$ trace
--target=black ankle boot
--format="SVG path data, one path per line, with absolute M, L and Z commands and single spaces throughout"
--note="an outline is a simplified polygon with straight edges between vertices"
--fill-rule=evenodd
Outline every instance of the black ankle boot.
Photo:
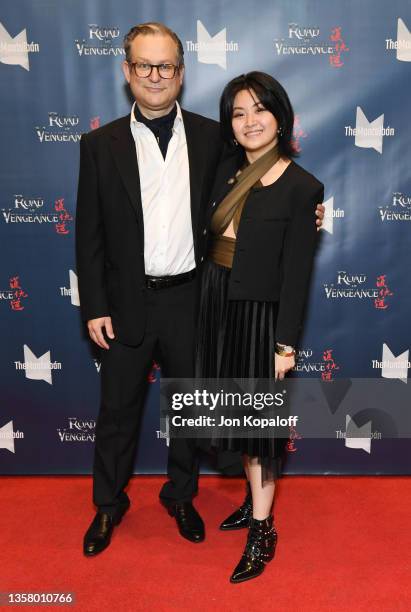
M 273 559 L 277 540 L 277 534 L 273 525 L 273 518 L 272 515 L 263 520 L 257 520 L 251 517 L 247 543 L 242 557 L 229 580 L 233 583 L 243 582 L 258 576 L 264 571 L 265 564 Z
M 222 522 L 220 526 L 220 530 L 235 530 L 248 527 L 250 519 L 252 515 L 252 499 L 250 487 L 249 483 L 247 481 L 247 493 L 243 503 L 239 508 Z

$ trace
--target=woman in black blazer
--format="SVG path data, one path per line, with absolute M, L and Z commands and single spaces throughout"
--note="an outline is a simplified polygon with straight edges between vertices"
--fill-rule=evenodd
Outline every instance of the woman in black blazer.
M 315 213 L 317 203 L 323 201 L 324 188 L 322 183 L 292 160 L 296 153 L 292 143 L 294 115 L 287 93 L 277 81 L 266 73 L 252 72 L 234 79 L 224 88 L 220 103 L 221 128 L 225 139 L 235 150 L 220 166 L 210 209 L 211 239 L 208 258 L 203 272 L 196 368 L 197 377 L 206 378 L 281 378 L 295 365 L 295 347 L 299 337 L 317 240 Z M 223 530 L 249 527 L 247 543 L 243 554 L 231 577 L 232 582 L 244 581 L 261 574 L 267 562 L 273 558 L 277 539 L 271 511 L 274 495 L 275 481 L 281 474 L 281 458 L 286 442 L 285 438 L 243 439 L 231 437 L 214 442 L 222 450 L 242 452 L 247 480 L 247 496 L 242 506 L 221 524 Z

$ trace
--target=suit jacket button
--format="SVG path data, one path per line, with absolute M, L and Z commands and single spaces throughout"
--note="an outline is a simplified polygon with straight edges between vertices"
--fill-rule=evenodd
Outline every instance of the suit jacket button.
M 204 257 L 202 256 L 200 260 L 202 263 L 204 261 Z
M 203 235 L 206 235 L 207 234 L 207 230 L 205 228 L 203 231 Z

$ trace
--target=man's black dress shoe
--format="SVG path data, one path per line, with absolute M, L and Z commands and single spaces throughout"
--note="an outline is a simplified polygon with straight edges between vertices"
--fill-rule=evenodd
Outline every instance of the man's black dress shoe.
M 205 537 L 205 530 L 203 521 L 191 502 L 180 502 L 168 506 L 168 512 L 170 515 L 175 517 L 180 534 L 189 541 L 197 543 L 203 541 Z
M 114 527 L 120 523 L 130 505 L 129 503 L 121 507 L 116 514 L 112 515 L 105 512 L 97 512 L 91 524 L 84 537 L 83 551 L 85 556 L 94 556 L 100 553 L 108 547 L 110 543 L 112 534 Z

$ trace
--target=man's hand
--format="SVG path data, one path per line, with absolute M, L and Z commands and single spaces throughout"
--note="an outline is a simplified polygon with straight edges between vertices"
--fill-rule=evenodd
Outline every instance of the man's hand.
M 102 348 L 109 349 L 109 346 L 105 340 L 102 329 L 104 328 L 107 335 L 110 339 L 114 339 L 114 336 L 111 318 L 110 316 L 88 320 L 87 325 L 90 337 L 96 344 Z
M 324 216 L 325 212 L 325 208 L 323 204 L 317 204 L 317 207 L 315 213 L 318 217 L 316 221 L 317 229 L 317 231 L 321 229 L 322 223 Z
M 295 366 L 295 356 L 288 357 L 282 356 L 275 353 L 275 361 L 274 365 L 275 375 L 275 380 L 283 380 L 287 372 Z

